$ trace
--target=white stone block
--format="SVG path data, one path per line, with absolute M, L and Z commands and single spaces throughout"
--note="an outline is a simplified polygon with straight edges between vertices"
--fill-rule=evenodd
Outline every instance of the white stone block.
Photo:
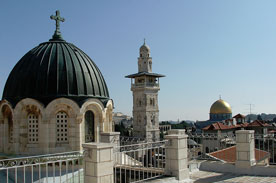
M 183 138 L 179 140 L 178 143 L 178 147 L 181 148 L 187 148 L 187 138 Z
M 244 161 L 249 160 L 249 153 L 247 152 L 237 152 L 237 160 L 240 160 Z
M 87 162 L 86 160 L 85 165 L 85 176 L 96 176 L 95 165 L 95 163 L 91 162 Z
M 247 143 L 237 143 L 236 148 L 237 152 L 241 152 L 239 151 L 245 152 L 249 152 L 254 150 L 254 146 L 251 145 L 253 144 Z
M 85 182 L 83 183 L 100 183 L 100 177 L 97 177 L 85 176 Z
M 247 138 L 248 140 L 247 135 L 248 134 L 238 134 L 237 137 L 237 143 L 244 143 L 248 142 Z
M 108 175 L 100 177 L 100 182 L 103 183 L 113 183 L 114 181 L 113 180 L 113 176 L 111 175 Z
M 177 178 L 179 181 L 187 179 L 189 179 L 189 169 L 185 168 L 187 169 L 183 169 L 177 172 L 178 173 L 178 177 Z
M 177 129 L 171 129 L 173 130 L 169 130 L 168 133 L 170 135 L 174 134 L 179 135 L 186 135 L 185 130 L 186 129 L 181 130 Z
M 182 159 L 187 158 L 188 153 L 187 151 L 187 147 L 185 151 L 185 149 L 166 149 L 166 153 L 168 154 L 168 159 Z
M 111 149 L 102 149 L 98 152 L 100 157 L 99 160 L 101 162 L 107 161 L 111 161 L 111 157 L 112 159 L 111 155 L 112 155 Z
M 96 163 L 96 172 L 97 176 L 104 176 L 108 175 L 113 174 L 113 161 L 109 161 L 111 162 Z
M 187 159 L 181 159 L 179 160 L 171 160 L 171 167 L 170 165 L 171 169 L 172 170 L 180 170 L 184 169 L 188 167 L 188 163 Z

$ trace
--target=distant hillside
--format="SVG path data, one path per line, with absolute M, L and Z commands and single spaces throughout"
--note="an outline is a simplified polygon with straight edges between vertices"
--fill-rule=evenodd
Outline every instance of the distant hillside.
M 268 114 L 262 113 L 260 114 L 250 114 L 246 116 L 246 121 L 253 120 L 257 120 L 258 118 L 264 120 L 269 121 L 273 121 L 273 118 L 275 122 L 276 118 L 276 114 Z

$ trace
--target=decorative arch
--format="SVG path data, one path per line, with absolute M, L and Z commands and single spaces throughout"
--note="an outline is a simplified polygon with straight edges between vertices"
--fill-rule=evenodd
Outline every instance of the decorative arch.
M 5 106 L 9 108 L 11 111 L 13 116 L 13 111 L 14 113 L 12 105 L 6 100 L 2 100 L 1 102 L 0 100 L 0 111 L 4 110 L 3 109 L 4 106 L 5 108 Z M 3 116 L 2 113 L 0 113 L 0 120 Z
M 47 114 L 46 118 L 48 119 L 49 133 L 53 135 L 49 136 L 49 148 L 51 149 L 55 149 L 54 153 L 55 152 L 62 152 L 72 150 L 79 150 L 79 143 L 78 138 L 79 140 L 80 135 L 79 131 L 80 125 L 78 122 L 77 118 L 80 112 L 80 109 L 77 103 L 72 100 L 65 98 L 59 98 L 50 102 L 47 106 L 45 110 L 46 114 Z
M 115 129 L 113 122 L 113 101 L 111 100 L 109 100 L 106 106 L 106 119 L 104 127 L 104 132 L 110 132 L 114 131 L 114 127 Z
M 13 151 L 14 132 L 13 114 L 13 110 L 12 107 L 8 101 L 1 101 L 0 104 L 0 125 L 1 135 L 2 137 L 0 141 L 0 152 L 4 152 L 9 153 Z
M 44 128 L 42 124 L 42 120 L 45 115 L 44 105 L 38 101 L 34 99 L 30 98 L 26 98 L 17 103 L 17 104 L 14 109 L 14 123 L 15 127 L 14 132 L 14 141 L 15 141 L 17 145 L 15 147 L 16 152 L 20 152 L 24 154 L 38 153 L 42 153 L 43 151 L 40 147 L 40 142 L 41 144 L 40 138 L 41 140 L 44 134 L 42 133 Z
M 44 115 L 44 105 L 38 101 L 34 99 L 28 98 L 26 98 L 17 103 L 17 104 L 14 109 L 14 114 L 15 118 L 22 118 L 22 117 L 26 118 L 29 113 L 33 113 L 37 115 Z
M 75 117 L 76 117 L 80 110 L 80 109 L 77 103 L 72 100 L 65 98 L 59 98 L 54 100 L 48 104 L 45 110 L 50 116 L 48 117 L 54 117 L 59 111 L 63 111 L 67 113 L 70 118 Z
M 85 124 L 85 143 L 91 142 L 95 142 L 95 117 L 94 113 L 90 110 L 86 111 L 84 116 Z
M 96 99 L 89 99 L 83 104 L 80 110 L 80 114 L 82 115 L 82 119 L 84 119 L 87 111 L 91 111 L 94 115 L 94 134 L 95 138 L 94 140 L 95 142 L 99 142 L 100 138 L 99 139 L 100 133 L 104 131 L 104 122 L 106 117 L 105 114 L 105 110 L 104 106 L 100 100 Z M 82 130 L 84 133 L 85 134 L 85 131 L 87 131 L 88 126 L 83 123 L 82 124 Z M 84 134 L 82 137 L 82 141 L 85 142 L 85 136 Z

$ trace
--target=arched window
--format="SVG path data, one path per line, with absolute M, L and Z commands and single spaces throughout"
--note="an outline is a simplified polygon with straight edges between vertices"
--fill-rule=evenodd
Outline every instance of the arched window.
M 56 123 L 57 127 L 56 125 L 57 142 L 60 143 L 67 143 L 68 141 L 68 117 L 66 113 L 64 112 L 58 112 L 56 116 Z
M 13 137 L 14 139 L 13 134 L 14 136 L 13 128 L 13 124 L 12 113 L 9 107 L 7 106 L 3 106 L 2 111 L 1 111 L 4 118 L 4 123 L 7 123 L 8 124 L 7 128 L 8 127 L 5 131 L 7 131 L 8 135 L 8 139 L 9 143 L 13 143 Z
M 34 114 L 29 114 L 28 117 L 28 143 L 38 143 L 38 139 L 39 127 L 38 116 Z
M 86 144 L 88 142 L 93 142 L 95 141 L 94 124 L 94 113 L 91 111 L 87 111 L 85 114 L 85 140 Z

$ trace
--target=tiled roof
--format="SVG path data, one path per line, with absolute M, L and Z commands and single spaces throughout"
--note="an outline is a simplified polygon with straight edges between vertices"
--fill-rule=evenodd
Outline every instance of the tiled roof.
M 245 116 L 239 113 L 239 114 L 236 115 L 232 118 L 245 118 Z
M 231 147 L 217 151 L 208 154 L 216 158 L 224 161 L 228 163 L 234 163 L 236 160 L 236 146 L 233 146 Z M 269 157 L 269 152 L 263 151 L 255 148 L 255 158 L 257 162 L 260 161 L 264 160 L 264 159 Z
M 214 123 L 202 129 L 205 130 L 224 130 L 236 128 L 238 127 L 233 125 L 230 126 L 222 124 L 224 123 L 222 123 L 218 122 Z
M 246 122 L 241 124 L 235 125 L 238 127 L 243 127 L 241 128 L 247 127 L 249 123 Z
M 263 127 L 270 126 L 270 125 L 264 122 L 259 120 L 257 120 L 253 121 L 253 122 L 248 124 L 248 127 Z

